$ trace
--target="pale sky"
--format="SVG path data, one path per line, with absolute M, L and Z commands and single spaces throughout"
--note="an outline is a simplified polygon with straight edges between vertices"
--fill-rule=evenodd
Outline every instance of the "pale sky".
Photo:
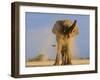
M 53 58 L 54 60 L 56 53 L 56 49 L 51 45 L 56 44 L 56 40 L 55 36 L 52 32 L 52 29 L 54 24 L 57 20 L 61 20 L 70 19 L 74 21 L 75 19 L 77 20 L 77 24 L 79 29 L 79 34 L 76 39 L 76 50 L 74 54 L 78 56 L 78 57 L 82 57 L 84 58 L 89 57 L 89 51 L 90 53 L 89 44 L 89 25 L 90 27 L 89 22 L 90 22 L 89 17 L 91 16 L 87 15 L 82 15 L 66 14 L 55 14 L 47 13 L 49 14 L 43 13 L 36 13 L 26 12 L 25 19 L 26 26 L 25 29 L 26 29 L 25 34 L 26 34 L 25 37 L 25 49 L 26 59 L 31 58 L 35 58 L 37 55 L 42 53 L 48 55 L 49 58 Z

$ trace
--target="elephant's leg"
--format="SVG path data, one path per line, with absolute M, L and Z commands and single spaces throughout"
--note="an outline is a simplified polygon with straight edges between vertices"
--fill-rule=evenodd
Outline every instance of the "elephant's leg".
M 57 52 L 56 59 L 54 65 L 60 65 L 61 53 L 62 45 L 59 43 L 57 46 Z
M 65 57 L 63 48 L 61 52 L 62 57 L 62 61 L 61 65 L 64 65 Z
M 67 61 L 66 58 L 67 60 L 66 55 L 66 49 L 67 48 L 63 47 L 62 52 L 62 65 L 66 65 Z
M 60 54 L 57 53 L 56 58 L 54 65 L 60 65 Z
M 66 65 L 67 63 L 67 59 L 66 50 L 64 50 L 64 54 L 63 61 L 63 65 Z
M 62 57 L 62 65 L 72 64 L 71 59 L 71 53 L 70 49 L 67 48 L 69 47 L 66 47 L 63 52 Z
M 70 49 L 67 49 L 66 54 L 66 59 L 67 63 L 65 64 L 72 64 L 71 59 L 71 53 Z

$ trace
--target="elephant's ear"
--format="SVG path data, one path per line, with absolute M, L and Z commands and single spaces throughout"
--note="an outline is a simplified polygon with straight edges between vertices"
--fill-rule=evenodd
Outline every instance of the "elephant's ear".
M 63 30 L 63 22 L 65 21 L 61 20 L 57 20 L 59 21 L 56 21 L 52 29 L 52 31 L 55 35 L 62 34 Z
M 69 29 L 69 33 L 71 33 L 75 27 L 77 22 L 77 20 L 75 20 L 72 25 L 71 25 Z

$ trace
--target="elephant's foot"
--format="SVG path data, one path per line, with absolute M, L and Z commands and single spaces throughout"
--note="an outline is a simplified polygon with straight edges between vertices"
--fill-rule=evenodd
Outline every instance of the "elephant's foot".
M 60 62 L 56 62 L 52 65 L 60 65 Z
M 59 60 L 56 60 L 54 64 L 55 65 L 61 65 Z
M 61 66 L 62 65 L 72 65 L 72 62 L 62 62 Z
M 63 60 L 61 65 L 66 65 L 67 62 L 64 60 Z
M 63 63 L 65 64 L 60 64 L 63 65 L 72 65 L 72 63 Z

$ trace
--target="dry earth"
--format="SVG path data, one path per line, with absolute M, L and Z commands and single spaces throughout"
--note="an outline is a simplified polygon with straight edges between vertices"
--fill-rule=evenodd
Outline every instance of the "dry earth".
M 54 60 L 50 60 L 52 61 L 27 61 L 26 63 L 26 67 L 30 67 L 41 66 L 52 66 L 54 64 Z M 72 60 L 72 65 L 77 65 L 82 64 L 80 65 L 85 64 L 89 64 L 89 59 L 78 59 L 76 60 Z

